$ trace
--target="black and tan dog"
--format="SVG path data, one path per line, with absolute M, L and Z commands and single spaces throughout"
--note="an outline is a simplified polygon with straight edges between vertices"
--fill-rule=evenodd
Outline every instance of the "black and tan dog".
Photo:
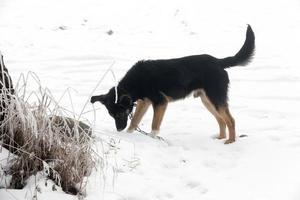
M 127 125 L 128 115 L 132 112 L 134 104 L 137 101 L 136 109 L 133 118 L 127 132 L 134 132 L 151 103 L 154 110 L 154 114 L 152 124 L 152 134 L 158 134 L 163 117 L 169 102 L 184 98 L 193 92 L 194 97 L 200 97 L 205 106 L 215 117 L 219 125 L 220 132 L 218 138 L 221 139 L 226 138 L 226 126 L 228 127 L 229 133 L 229 137 L 225 144 L 234 142 L 236 137 L 235 128 L 235 122 L 229 111 L 228 104 L 228 90 L 229 80 L 227 72 L 224 69 L 239 65 L 243 66 L 247 65 L 253 56 L 255 47 L 255 36 L 250 26 L 248 24 L 246 39 L 241 49 L 235 56 L 220 59 L 205 54 L 165 60 L 149 60 L 137 62 L 126 74 L 119 83 L 117 87 L 110 89 L 108 93 L 104 95 L 94 96 L 91 99 L 91 103 L 98 101 L 105 105 L 109 113 L 114 119 L 118 131 L 125 129 Z

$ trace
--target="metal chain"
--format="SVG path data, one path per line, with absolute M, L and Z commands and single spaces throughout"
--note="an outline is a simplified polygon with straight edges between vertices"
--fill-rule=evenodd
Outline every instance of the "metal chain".
M 149 133 L 143 130 L 138 126 L 134 129 L 137 131 L 142 134 L 147 135 L 145 136 L 150 136 L 152 138 L 160 140 L 165 142 L 168 143 L 165 139 L 159 136 L 155 135 L 151 133 Z M 133 116 L 132 111 L 129 115 L 130 120 L 132 120 Z
M 145 135 L 149 136 L 152 134 L 150 133 L 149 133 L 145 131 L 144 131 L 138 126 L 134 129 L 137 131 Z M 129 115 L 130 120 L 134 119 L 133 118 L 133 116 L 132 111 Z

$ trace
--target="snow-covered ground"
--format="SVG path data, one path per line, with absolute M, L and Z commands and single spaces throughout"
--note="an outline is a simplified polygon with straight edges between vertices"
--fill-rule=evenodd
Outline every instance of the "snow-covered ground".
M 231 81 L 230 94 L 230 105 L 231 111 L 236 120 L 238 135 L 245 134 L 249 137 L 239 138 L 235 144 L 224 145 L 222 141 L 213 139 L 218 130 L 217 123 L 201 104 L 200 99 L 189 98 L 169 105 L 162 127 L 161 136 L 167 140 L 168 144 L 137 133 L 131 134 L 116 132 L 113 121 L 101 105 L 97 103 L 96 132 L 98 137 L 115 143 L 116 147 L 106 152 L 109 162 L 113 168 L 107 168 L 105 185 L 97 171 L 89 179 L 86 199 L 127 200 L 180 200 L 184 199 L 225 200 L 300 200 L 300 128 L 299 124 L 300 100 L 300 64 L 299 60 L 300 44 L 300 0 L 254 0 L 250 1 L 232 0 L 223 1 L 213 0 L 208 1 L 200 0 L 145 0 L 108 0 L 0 0 L 0 49 L 5 57 L 6 64 L 15 83 L 20 74 L 33 71 L 39 75 L 43 85 L 48 87 L 58 99 L 67 88 L 71 88 L 75 112 L 80 113 L 94 88 L 108 68 L 114 61 L 113 70 L 119 80 L 137 60 L 144 59 L 169 58 L 206 53 L 219 57 L 233 56 L 239 49 L 244 41 L 247 23 L 251 24 L 256 36 L 256 56 L 252 63 L 245 68 L 239 67 L 228 69 Z M 0 189 L 0 199 L 32 199 L 34 185 L 30 179 L 28 186 L 21 191 Z M 40 179 L 41 193 L 37 194 L 39 199 L 77 199 L 60 191 L 53 192 L 44 186 L 44 179 Z M 116 83 L 109 73 L 97 89 L 96 94 L 104 93 Z M 149 110 L 142 123 L 141 128 L 149 132 L 153 112 Z M 0 153 L 1 164 L 5 163 L 7 154 L 4 149 Z M 93 112 L 87 112 L 86 117 L 93 122 Z M 63 105 L 72 110 L 67 98 Z M 89 103 L 84 112 L 93 109 Z

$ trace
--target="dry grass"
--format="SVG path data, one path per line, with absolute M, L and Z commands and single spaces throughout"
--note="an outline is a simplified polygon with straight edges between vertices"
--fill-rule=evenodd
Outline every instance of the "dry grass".
M 4 87 L 0 93 L 1 105 L 1 110 L 4 118 L 0 125 L 0 142 L 2 139 L 3 146 L 16 155 L 10 162 L 10 168 L 9 172 L 12 176 L 10 188 L 22 188 L 26 183 L 26 179 L 40 171 L 45 171 L 45 175 L 49 177 L 62 187 L 65 192 L 75 194 L 83 192 L 85 190 L 83 182 L 84 178 L 90 174 L 97 162 L 101 161 L 97 154 L 93 151 L 92 147 L 94 143 L 91 137 L 91 127 L 87 121 L 83 121 L 80 117 L 74 119 L 75 114 L 66 110 L 59 105 L 49 90 L 42 87 L 38 78 L 34 73 L 30 73 L 26 76 L 22 75 L 16 85 L 14 94 Z M 34 82 L 38 89 L 28 88 L 29 82 Z

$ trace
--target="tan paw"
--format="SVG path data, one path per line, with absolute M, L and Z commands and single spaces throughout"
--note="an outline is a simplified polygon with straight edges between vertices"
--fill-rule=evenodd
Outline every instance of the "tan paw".
M 226 137 L 226 135 L 220 135 L 215 137 L 217 138 L 215 139 L 225 139 Z
M 133 128 L 128 128 L 127 131 L 127 133 L 132 133 L 136 130 Z
M 215 139 L 219 139 L 219 140 L 227 138 L 226 137 L 226 135 L 225 135 L 215 134 L 217 135 L 213 135 L 212 138 Z
M 224 144 L 230 144 L 235 142 L 235 139 L 230 139 L 226 140 Z
M 152 135 L 157 136 L 159 134 L 159 130 L 152 130 L 151 133 Z

